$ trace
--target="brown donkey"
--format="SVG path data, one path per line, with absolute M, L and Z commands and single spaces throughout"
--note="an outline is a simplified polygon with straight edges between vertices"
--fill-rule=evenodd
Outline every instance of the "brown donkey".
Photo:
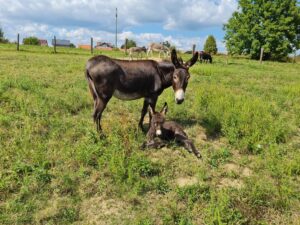
M 152 118 L 150 124 L 150 128 L 147 134 L 147 141 L 142 146 L 142 148 L 148 147 L 159 148 L 165 145 L 161 141 L 156 139 L 155 137 L 159 137 L 162 140 L 170 141 L 174 140 L 184 146 L 184 148 L 188 150 L 188 152 L 193 153 L 198 159 L 203 158 L 199 152 L 196 148 L 193 143 L 188 137 L 180 125 L 173 121 L 165 121 L 165 116 L 168 109 L 167 103 L 165 103 L 163 108 L 162 108 L 161 112 L 156 112 L 150 105 L 149 112 Z
M 122 100 L 132 100 L 142 98 L 144 98 L 144 102 L 139 123 L 139 125 L 143 130 L 143 120 L 146 114 L 149 104 L 154 110 L 159 95 L 168 87 L 172 86 L 175 93 L 175 100 L 177 104 L 181 104 L 184 100 L 184 96 L 190 75 L 189 72 L 189 68 L 197 62 L 198 54 L 197 52 L 190 60 L 183 64 L 179 61 L 175 50 L 173 50 L 171 55 L 172 63 L 166 62 L 161 62 L 161 63 L 151 60 L 138 60 L 134 61 L 113 59 L 103 55 L 96 56 L 89 59 L 86 65 L 86 76 L 88 83 L 94 102 L 94 110 L 93 117 L 98 129 L 96 130 L 101 131 L 101 126 L 100 124 L 102 113 L 112 96 L 114 96 Z

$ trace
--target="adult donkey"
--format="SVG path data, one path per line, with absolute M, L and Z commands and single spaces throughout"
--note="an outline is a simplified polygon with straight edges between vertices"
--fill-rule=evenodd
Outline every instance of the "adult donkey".
M 212 63 L 212 58 L 210 54 L 206 52 L 202 51 L 200 51 L 199 54 L 199 60 L 202 64 L 202 62 L 208 63 L 206 62 Z
M 170 51 L 170 49 L 162 44 L 158 43 L 150 43 L 147 50 L 147 56 L 149 56 L 150 52 L 153 57 L 153 51 L 155 52 L 159 52 L 159 57 L 160 59 L 160 54 L 163 53 L 164 55 L 168 55 Z
M 88 83 L 94 102 L 94 110 L 93 117 L 98 131 L 101 131 L 101 127 L 100 122 L 102 113 L 111 97 L 114 96 L 122 100 L 132 100 L 142 98 L 144 98 L 144 102 L 139 123 L 139 125 L 143 130 L 143 120 L 146 114 L 149 104 L 154 110 L 159 95 L 168 87 L 172 86 L 175 93 L 175 100 L 177 104 L 181 104 L 184 100 L 184 95 L 190 75 L 188 69 L 196 62 L 198 57 L 198 52 L 188 61 L 184 64 L 179 62 L 175 49 L 173 50 L 171 56 L 172 63 L 170 62 L 161 62 L 161 63 L 151 60 L 138 60 L 134 61 L 114 59 L 103 55 L 96 56 L 89 59 L 86 65 L 86 76 Z
M 131 59 L 132 61 L 133 57 L 133 54 L 136 53 L 138 58 L 139 55 L 142 59 L 142 55 L 144 51 L 146 54 L 146 48 L 144 47 L 132 47 L 130 48 L 129 49 L 129 56 Z

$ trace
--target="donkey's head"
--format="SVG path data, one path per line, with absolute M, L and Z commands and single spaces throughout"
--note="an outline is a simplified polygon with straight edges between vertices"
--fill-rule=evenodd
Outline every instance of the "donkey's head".
M 172 82 L 173 89 L 175 93 L 175 100 L 177 104 L 181 104 L 184 100 L 185 91 L 190 77 L 189 70 L 190 67 L 194 65 L 197 60 L 198 56 L 198 55 L 197 51 L 190 60 L 185 63 L 177 58 L 176 50 L 174 48 L 171 53 L 171 60 L 175 67 L 175 69 L 173 73 Z
M 155 112 L 151 106 L 149 108 L 149 112 L 152 118 L 151 117 L 151 122 L 150 127 L 154 132 L 155 130 L 155 134 L 158 136 L 162 135 L 162 126 L 165 121 L 165 116 L 167 112 L 168 108 L 167 103 L 165 102 L 163 107 L 161 111 L 159 112 Z

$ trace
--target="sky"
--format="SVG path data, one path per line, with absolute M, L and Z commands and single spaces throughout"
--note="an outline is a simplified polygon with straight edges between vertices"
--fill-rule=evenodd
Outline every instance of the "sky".
M 41 39 L 47 39 L 50 44 L 54 34 L 57 39 L 66 39 L 77 45 L 90 43 L 90 38 L 93 37 L 95 42 L 99 41 L 115 43 L 115 24 L 116 8 L 118 8 L 118 46 L 124 43 L 126 37 L 136 41 L 138 46 L 146 46 L 151 42 L 159 42 L 168 41 L 179 49 L 184 50 L 191 50 L 193 44 L 196 44 L 196 50 L 202 50 L 206 39 L 208 35 L 213 35 L 216 39 L 218 48 L 221 53 L 226 51 L 223 41 L 224 33 L 223 26 L 237 9 L 237 0 L 123 0 L 0 0 L 0 26 L 3 29 L 5 37 L 14 42 L 19 32 L 22 40 L 25 37 L 32 36 L 36 36 Z

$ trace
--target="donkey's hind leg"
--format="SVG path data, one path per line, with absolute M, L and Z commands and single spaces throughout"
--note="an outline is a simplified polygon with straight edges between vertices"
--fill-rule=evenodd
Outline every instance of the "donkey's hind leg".
M 110 98 L 106 99 L 105 100 L 100 98 L 99 96 L 95 101 L 95 104 L 93 116 L 95 122 L 96 124 L 97 130 L 100 134 L 102 131 L 101 125 L 100 123 L 102 115 L 103 112 L 106 107 L 107 103 L 108 102 Z

